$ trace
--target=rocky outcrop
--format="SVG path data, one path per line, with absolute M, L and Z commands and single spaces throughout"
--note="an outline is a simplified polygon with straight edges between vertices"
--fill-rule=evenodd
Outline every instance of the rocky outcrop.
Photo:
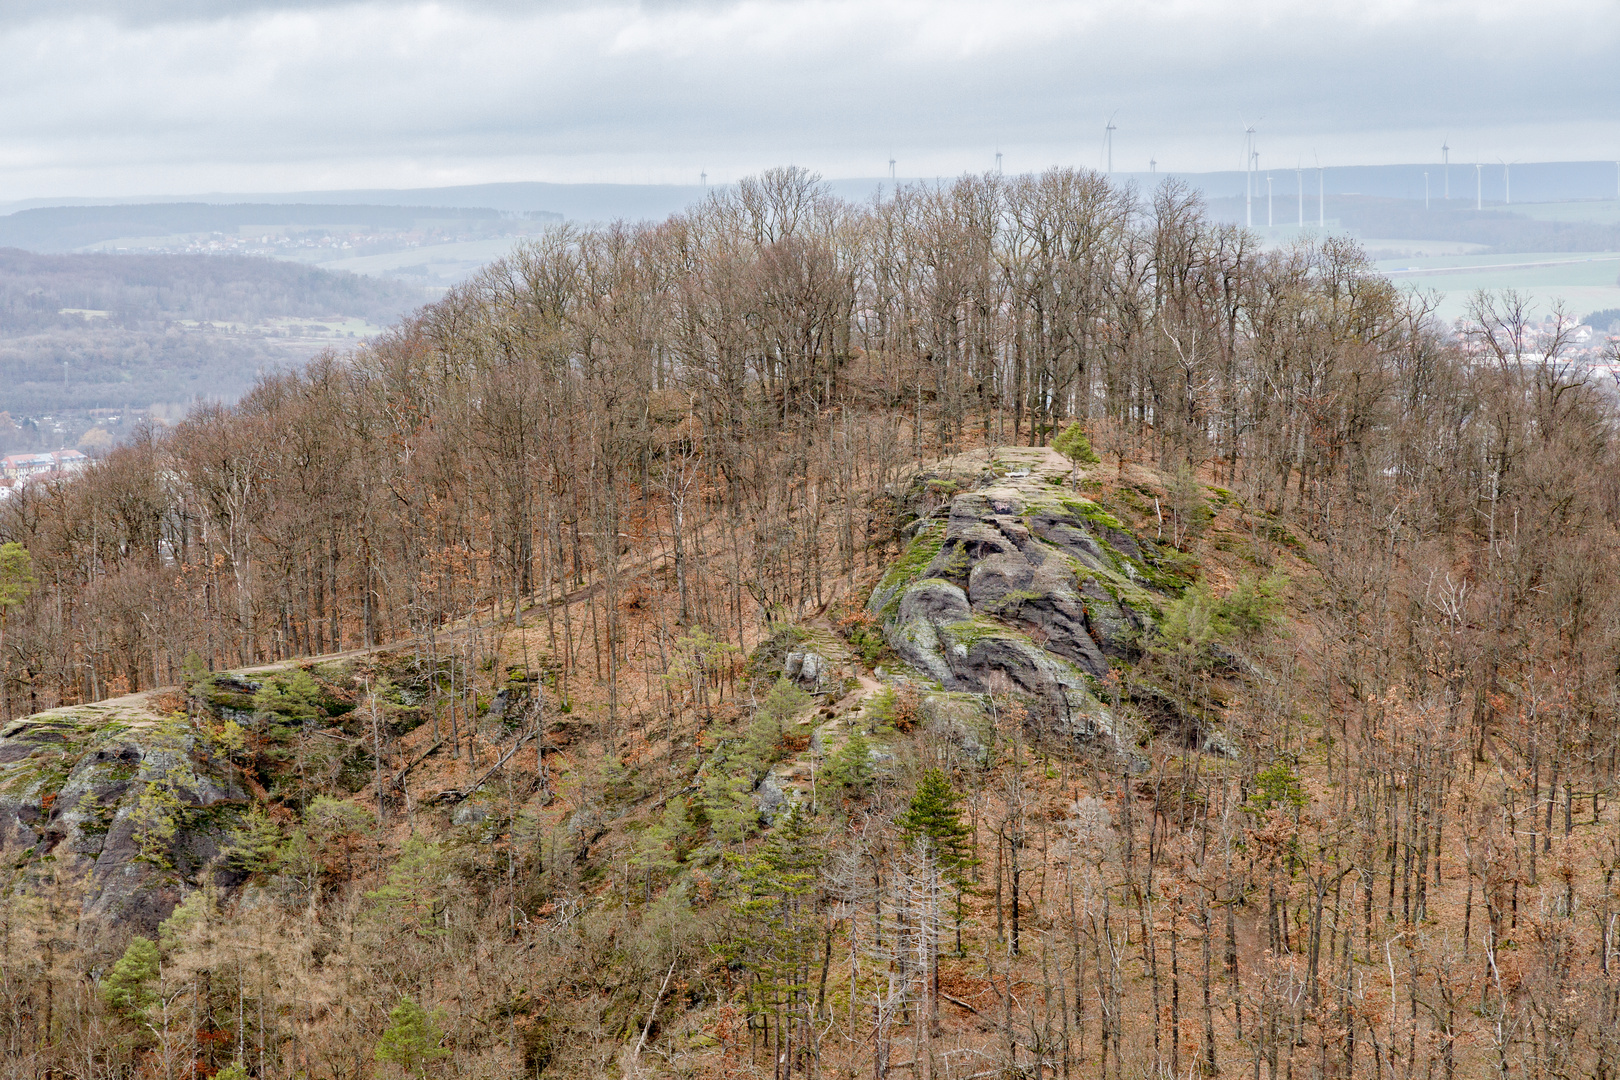
M 996 477 L 977 490 L 959 494 L 919 526 L 915 539 L 872 594 L 868 609 L 881 617 L 889 645 L 919 674 L 944 689 L 982 692 L 1000 686 L 1031 699 L 1064 730 L 1079 737 L 1110 728 L 1111 719 L 1090 689 L 1091 681 L 1107 676 L 1112 663 L 1133 660 L 1152 630 L 1164 597 L 1150 549 L 1097 505 L 1070 493 L 1062 477 L 1033 471 L 1011 478 Z
M 0 857 L 26 875 L 38 873 L 49 855 L 62 878 L 80 894 L 83 918 L 91 930 L 119 925 L 150 934 L 187 890 L 212 873 L 218 884 L 231 885 L 241 878 L 218 859 L 251 800 L 238 770 L 206 736 L 183 719 L 159 716 L 139 700 L 60 709 L 13 721 L 0 731 Z

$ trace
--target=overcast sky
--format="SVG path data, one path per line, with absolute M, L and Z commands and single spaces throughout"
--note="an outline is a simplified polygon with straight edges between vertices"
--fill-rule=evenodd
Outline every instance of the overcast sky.
M 1243 124 L 1256 124 L 1264 164 L 1432 161 L 1448 137 L 1454 161 L 1620 159 L 1620 4 L 1612 0 L 1008 0 L 778 0 L 640 3 L 495 0 L 320 2 L 313 0 L 0 0 L 0 198 L 425 186 L 509 180 L 665 182 L 725 181 L 772 164 L 804 164 L 830 177 L 882 176 L 892 155 L 903 177 L 989 169 L 999 147 L 1008 172 L 1060 163 L 1101 166 L 1103 124 L 1114 115 L 1116 169 L 1204 170 L 1241 167 Z

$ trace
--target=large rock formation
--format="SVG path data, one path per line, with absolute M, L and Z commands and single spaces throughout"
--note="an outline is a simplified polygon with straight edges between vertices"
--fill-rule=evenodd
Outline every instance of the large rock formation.
M 1112 732 L 1112 720 L 1091 689 L 1094 682 L 1107 676 L 1112 663 L 1134 659 L 1155 623 L 1165 596 L 1151 550 L 1096 504 L 1071 494 L 1060 470 L 994 477 L 979 489 L 954 496 L 947 505 L 919 523 L 916 538 L 872 594 L 868 609 L 881 616 L 889 645 L 917 672 L 947 690 L 987 691 L 999 685 L 1032 699 L 1061 729 L 1076 736 Z
M 145 696 L 133 699 L 59 709 L 13 721 L 0 731 L 0 858 L 27 873 L 42 873 L 49 855 L 59 876 L 82 898 L 82 913 L 91 928 L 125 926 L 150 934 L 201 874 L 213 873 L 221 885 L 240 879 L 217 859 L 251 800 L 239 770 L 189 721 L 156 713 Z
M 60 708 L 14 720 L 0 728 L 0 857 L 26 889 L 52 878 L 81 903 L 81 923 L 93 936 L 103 931 L 153 933 L 186 893 L 209 882 L 228 890 L 266 868 L 248 817 L 257 807 L 269 814 L 296 813 L 313 794 L 350 795 L 374 779 L 374 762 L 363 741 L 373 728 L 355 710 L 363 696 L 387 736 L 402 736 L 429 719 L 432 688 L 450 673 L 449 662 L 427 663 L 412 652 L 379 652 L 327 662 L 292 661 L 244 671 L 192 675 L 186 688 L 167 688 L 98 703 Z M 538 675 L 512 667 L 482 723 L 506 733 L 524 723 Z

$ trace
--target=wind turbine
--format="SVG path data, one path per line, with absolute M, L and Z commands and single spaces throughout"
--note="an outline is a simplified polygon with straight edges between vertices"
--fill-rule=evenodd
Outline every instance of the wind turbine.
M 996 172 L 998 176 L 1002 176 L 1002 160 L 1003 156 L 1002 152 L 998 149 L 995 154 L 995 158 Z
M 1325 188 L 1324 181 L 1325 171 L 1317 159 L 1317 166 L 1319 186 L 1318 195 L 1319 219 L 1319 230 L 1325 231 Z
M 1150 156 L 1150 173 L 1156 176 L 1156 158 Z M 1616 165 L 1620 165 L 1619 161 Z
M 1112 175 L 1112 139 L 1113 133 L 1117 128 L 1113 121 L 1114 118 L 1112 114 L 1105 125 L 1106 170 L 1108 175 Z
M 1443 140 L 1442 151 L 1443 177 L 1443 196 L 1445 200 L 1449 201 L 1449 145 L 1448 140 Z
M 891 156 L 888 162 L 891 182 L 895 181 L 896 177 L 896 160 Z
M 1254 145 L 1256 130 L 1254 124 L 1245 127 L 1245 149 L 1244 153 L 1246 176 L 1246 226 L 1252 228 L 1253 224 L 1252 197 L 1253 193 L 1253 183 Z
M 706 188 L 707 186 L 707 174 L 705 169 L 700 172 L 700 185 Z
M 1505 200 L 1505 205 L 1511 205 L 1511 190 L 1510 171 L 1511 163 L 1503 161 L 1502 163 L 1504 172 Z
M 1258 164 L 1259 154 L 1257 149 L 1253 149 L 1250 156 L 1251 170 L 1251 174 L 1254 178 L 1257 186 L 1259 175 Z M 1252 227 L 1252 213 L 1251 215 L 1250 227 Z M 1268 191 L 1269 189 L 1269 180 L 1268 182 Z

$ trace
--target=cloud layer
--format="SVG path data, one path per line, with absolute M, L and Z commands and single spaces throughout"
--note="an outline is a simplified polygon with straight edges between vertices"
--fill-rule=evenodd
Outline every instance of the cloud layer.
M 0 197 L 420 185 L 520 179 L 691 182 L 701 168 L 717 181 L 790 160 L 832 175 L 881 175 L 893 155 L 903 176 L 989 168 L 1000 148 L 1008 171 L 1064 163 L 1100 165 L 1103 123 L 1114 115 L 1116 168 L 1211 169 L 1240 167 L 1243 124 L 1256 123 L 1264 161 L 1346 163 L 1433 159 L 1448 136 L 1455 161 L 1620 158 L 1611 69 L 1620 34 L 1620 5 L 1588 0 L 1429 0 L 1198 2 L 1194 0 L 1003 0 L 775 0 L 626 3 L 378 0 L 352 4 L 298 0 L 10 0 L 0 17 Z

